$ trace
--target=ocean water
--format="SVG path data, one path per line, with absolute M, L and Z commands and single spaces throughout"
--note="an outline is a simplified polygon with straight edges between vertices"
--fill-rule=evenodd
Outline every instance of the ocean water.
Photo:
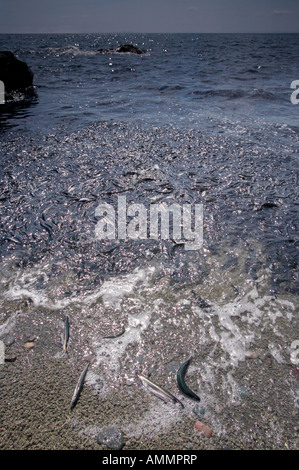
M 0 199 L 1 228 L 0 289 L 0 339 L 11 333 L 20 344 L 27 334 L 42 339 L 43 353 L 61 360 L 61 337 L 65 315 L 69 315 L 71 327 L 70 351 L 78 361 L 93 356 L 93 363 L 86 380 L 93 392 L 106 399 L 122 386 L 134 402 L 137 391 L 136 371 L 147 375 L 177 394 L 175 371 L 188 357 L 194 356 L 188 375 L 206 410 L 206 418 L 218 435 L 225 433 L 224 410 L 233 414 L 236 431 L 243 431 L 237 415 L 248 395 L 252 397 L 271 396 L 271 408 L 277 412 L 282 403 L 291 422 L 298 407 L 298 385 L 289 372 L 297 366 L 293 342 L 299 340 L 298 315 L 298 171 L 299 107 L 291 103 L 291 81 L 299 79 L 298 63 L 299 35 L 135 34 L 86 34 L 48 35 L 0 35 L 0 50 L 11 50 L 34 71 L 34 89 L 16 93 L 0 106 L 1 176 Z M 125 196 L 127 204 L 142 204 L 147 209 L 154 203 L 203 205 L 203 244 L 198 250 L 187 250 L 170 236 L 166 239 L 97 239 L 95 231 L 99 219 L 95 212 L 100 202 L 116 207 L 119 196 Z M 156 403 L 133 424 L 125 422 L 126 433 L 136 437 L 144 422 L 155 423 L 148 436 L 160 433 L 178 419 L 177 414 L 159 413 Z M 274 447 L 285 446 L 283 431 L 278 431 L 265 399 L 265 412 L 261 416 L 261 425 L 267 427 Z M 139 55 L 116 52 L 116 46 L 131 42 L 145 52 Z M 183 398 L 187 413 L 193 414 L 187 399 Z M 293 427 L 289 447 L 295 442 L 296 433 Z M 274 372 L 266 365 L 270 357 Z M 105 339 L 121 332 L 121 337 Z

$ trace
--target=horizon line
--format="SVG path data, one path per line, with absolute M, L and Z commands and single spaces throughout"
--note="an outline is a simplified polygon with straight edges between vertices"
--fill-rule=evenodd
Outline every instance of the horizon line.
M 63 32 L 36 32 L 30 31 L 32 32 L 0 32 L 0 35 L 11 34 L 153 34 L 211 34 L 266 34 L 264 35 L 273 34 L 299 34 L 299 31 L 283 31 L 279 32 L 275 31 L 269 32 L 250 32 L 252 31 L 244 32 L 245 31 L 237 32 L 190 32 L 149 32 L 125 31 L 98 32 L 74 32 L 76 31 L 71 32 L 67 31 Z

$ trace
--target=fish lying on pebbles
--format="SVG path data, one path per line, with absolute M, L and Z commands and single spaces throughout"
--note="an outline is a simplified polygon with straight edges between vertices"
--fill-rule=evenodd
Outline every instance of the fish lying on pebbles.
M 200 401 L 200 398 L 186 385 L 185 381 L 185 377 L 187 370 L 187 369 L 192 358 L 190 357 L 187 361 L 182 364 L 179 369 L 177 375 L 177 379 L 178 385 L 183 394 L 190 398 L 191 398 L 197 401 Z
M 125 333 L 125 328 L 121 328 L 123 329 L 118 333 L 114 335 L 108 336 L 104 336 L 103 339 L 113 339 L 117 338 L 121 336 Z
M 73 396 L 71 402 L 71 406 L 70 404 L 71 409 L 75 406 L 79 397 L 80 393 L 82 389 L 86 374 L 88 370 L 90 363 L 89 361 L 88 363 L 83 370 L 80 376 L 74 391 Z
M 184 409 L 184 405 L 174 396 L 169 392 L 155 383 L 151 381 L 142 375 L 138 374 L 137 375 L 144 387 L 147 389 L 156 396 L 162 400 L 166 403 L 170 402 L 174 403 L 178 403 Z
M 63 349 L 66 353 L 67 351 L 67 349 L 69 337 L 69 318 L 70 317 L 66 316 L 65 321 L 64 339 L 63 345 Z

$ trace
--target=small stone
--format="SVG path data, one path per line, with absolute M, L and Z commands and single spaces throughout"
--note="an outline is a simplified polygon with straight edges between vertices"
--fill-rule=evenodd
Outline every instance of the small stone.
M 117 428 L 112 426 L 110 427 L 106 427 L 102 428 L 98 435 L 97 440 L 99 444 L 103 444 L 113 450 L 121 450 L 124 445 L 123 435 L 121 431 Z
M 258 356 L 257 352 L 249 350 L 247 351 L 245 351 L 245 358 L 254 359 L 258 357 Z
M 5 362 L 15 362 L 17 358 L 16 356 L 6 356 L 5 358 Z
M 26 349 L 31 349 L 35 347 L 35 342 L 31 341 L 28 341 L 22 346 Z
M 299 378 L 299 368 L 295 368 L 291 370 L 290 373 L 291 376 Z
M 7 347 L 11 346 L 14 342 L 15 340 L 13 336 L 9 335 L 8 335 L 4 338 L 4 342 Z
M 196 404 L 193 409 L 193 413 L 199 417 L 202 418 L 205 414 L 205 409 L 204 407 L 199 405 L 200 404 Z
M 136 360 L 139 364 L 143 364 L 144 362 L 144 358 L 141 356 L 136 356 Z
M 212 431 L 208 426 L 203 423 L 199 421 L 198 420 L 195 424 L 195 428 L 202 434 L 206 437 L 209 438 L 212 436 Z
M 243 386 L 239 386 L 239 388 L 241 396 L 248 397 L 252 396 L 251 395 L 251 393 L 246 389 L 247 388 Z

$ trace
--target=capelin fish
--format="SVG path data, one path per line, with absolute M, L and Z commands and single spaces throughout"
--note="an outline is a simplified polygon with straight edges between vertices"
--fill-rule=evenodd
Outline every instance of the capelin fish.
M 114 335 L 108 336 L 104 336 L 103 339 L 113 339 L 117 338 L 121 336 L 125 333 L 125 328 L 123 327 L 121 331 L 118 333 Z
M 66 316 L 65 321 L 64 339 L 63 345 L 63 349 L 66 353 L 67 351 L 67 349 L 69 337 L 69 320 L 68 316 Z
M 186 385 L 185 381 L 185 377 L 187 370 L 187 369 L 192 358 L 190 357 L 187 361 L 182 364 L 179 369 L 177 375 L 177 379 L 178 385 L 183 394 L 190 398 L 191 398 L 197 401 L 200 401 L 200 398 Z
M 184 409 L 184 405 L 174 396 L 169 392 L 155 383 L 151 381 L 142 375 L 138 374 L 137 375 L 137 376 L 140 380 L 145 388 L 147 389 L 156 396 L 162 400 L 166 403 L 170 402 L 174 403 L 178 403 Z
M 78 399 L 81 392 L 87 371 L 90 364 L 90 361 L 85 367 L 80 376 L 74 391 L 70 406 L 71 410 L 76 404 Z

